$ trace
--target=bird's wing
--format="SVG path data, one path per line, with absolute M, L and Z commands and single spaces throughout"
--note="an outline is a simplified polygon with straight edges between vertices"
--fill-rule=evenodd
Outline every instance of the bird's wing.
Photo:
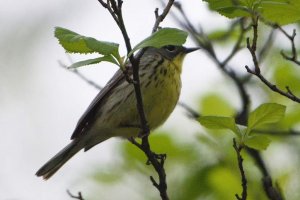
M 97 95 L 91 103 L 79 120 L 73 133 L 70 139 L 74 139 L 80 137 L 90 125 L 94 122 L 95 118 L 96 115 L 99 109 L 102 105 L 106 98 L 116 86 L 120 84 L 121 82 L 126 81 L 125 78 L 123 71 L 119 70 L 118 70 L 106 85 Z M 129 68 L 128 72 L 129 76 L 132 72 L 131 68 Z

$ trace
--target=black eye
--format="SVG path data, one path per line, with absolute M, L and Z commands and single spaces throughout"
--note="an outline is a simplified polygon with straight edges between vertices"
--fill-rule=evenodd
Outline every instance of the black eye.
M 176 49 L 177 48 L 173 45 L 169 45 L 164 47 L 167 51 L 172 52 L 174 52 Z

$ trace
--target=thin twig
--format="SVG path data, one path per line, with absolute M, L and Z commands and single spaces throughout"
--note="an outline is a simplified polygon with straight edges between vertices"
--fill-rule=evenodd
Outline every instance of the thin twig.
M 137 58 L 134 58 L 134 57 L 133 53 L 129 58 L 130 62 L 132 65 L 133 71 L 133 75 L 134 87 L 137 104 L 137 109 L 139 113 L 141 127 L 142 129 L 143 135 L 149 135 L 150 131 L 148 123 L 146 117 L 144 109 L 142 95 L 140 87 L 139 70 L 140 56 L 141 58 L 142 54 Z M 121 5 L 122 5 L 120 0 L 119 2 L 119 9 L 114 12 L 118 12 L 117 13 L 120 24 L 119 26 L 123 36 L 126 46 L 128 55 L 131 52 L 132 48 L 131 46 L 129 37 L 127 33 L 123 19 Z
M 298 60 L 297 55 L 297 50 L 295 44 L 296 31 L 294 28 L 292 35 L 289 35 L 282 27 L 278 26 L 279 30 L 290 40 L 292 48 L 292 56 L 288 56 L 282 51 L 281 50 L 281 55 L 287 60 L 291 61 L 298 65 L 300 65 L 300 60 Z
M 99 3 L 105 8 L 107 8 L 108 4 L 107 6 L 107 2 L 106 4 L 103 0 L 98 0 Z
M 286 130 L 270 130 L 265 129 L 265 130 L 260 129 L 256 129 L 252 131 L 256 133 L 263 133 L 270 134 L 274 136 L 298 136 L 300 135 L 300 131 L 292 130 L 294 129 Z M 88 84 L 98 90 L 101 90 L 103 87 L 86 77 L 76 69 L 71 69 L 73 70 L 68 69 L 66 65 L 59 61 L 59 65 L 63 68 L 73 73 Z M 198 120 L 197 119 L 201 116 L 201 114 L 191 107 L 185 103 L 181 101 L 179 101 L 178 104 L 178 106 L 182 107 L 186 111 L 189 118 Z M 245 125 L 246 124 L 242 124 L 237 122 L 237 124 L 241 125 Z
M 225 67 L 228 63 L 234 56 L 235 55 L 236 55 L 239 50 L 242 49 L 241 44 L 244 38 L 245 33 L 248 31 L 245 27 L 244 29 L 244 19 L 242 18 L 237 22 L 239 22 L 240 28 L 241 31 L 236 43 L 235 44 L 230 53 L 224 60 L 223 63 L 222 61 L 220 67 Z
M 86 77 L 76 69 L 71 69 L 73 70 L 68 69 L 68 66 L 59 61 L 59 65 L 63 68 L 69 71 L 70 72 L 74 73 L 76 75 L 81 79 L 87 83 L 92 86 L 96 89 L 99 90 L 103 89 L 103 87 Z M 180 106 L 186 110 L 189 117 L 195 119 L 199 118 L 200 116 L 200 114 L 188 105 L 185 103 L 180 101 L 178 104 Z
M 281 90 L 275 85 L 269 82 L 261 73 L 261 72 L 257 56 L 256 55 L 256 50 L 258 35 L 258 17 L 256 16 L 252 18 L 252 22 L 253 34 L 252 44 L 250 44 L 250 40 L 251 39 L 247 38 L 247 48 L 251 54 L 254 65 L 254 70 L 252 70 L 246 65 L 245 67 L 248 73 L 255 75 L 267 86 L 273 91 L 287 97 L 292 100 L 300 103 L 300 99 L 297 97 L 287 88 L 287 92 L 285 92 Z M 263 179 L 262 180 L 264 188 L 266 194 L 269 198 L 271 200 L 283 200 L 282 196 L 283 196 L 278 189 L 274 188 L 272 184 L 272 179 L 260 154 L 258 151 L 253 149 L 247 148 L 248 152 L 256 162 L 259 168 L 263 175 Z
M 247 198 L 247 181 L 245 173 L 243 166 L 243 159 L 241 155 L 241 152 L 243 148 L 243 146 L 237 144 L 235 138 L 233 140 L 233 146 L 236 152 L 237 156 L 238 166 L 240 171 L 242 184 L 242 192 L 241 197 L 237 194 L 235 194 L 236 199 L 239 200 L 246 200 Z
M 233 80 L 239 91 L 243 104 L 242 110 L 238 114 L 236 117 L 236 122 L 243 125 L 246 125 L 248 115 L 249 111 L 250 100 L 247 92 L 244 85 L 247 82 L 243 82 L 242 79 L 238 78 L 233 70 L 228 69 L 227 63 L 235 53 L 235 46 L 232 51 L 229 55 L 228 61 L 225 59 L 225 65 L 222 65 L 217 57 L 211 42 L 204 33 L 202 28 L 198 32 L 194 27 L 189 21 L 183 11 L 181 7 L 176 4 L 182 14 L 185 21 L 183 23 L 176 15 L 175 18 L 182 27 L 188 31 L 189 31 L 192 37 L 197 44 L 204 49 L 220 69 Z M 268 174 L 264 176 L 264 181 L 266 177 L 270 177 L 268 172 L 262 159 L 259 160 L 260 156 L 259 152 L 254 150 L 257 156 L 251 155 L 257 162 L 258 167 L 264 174 Z M 256 58 L 256 63 L 261 62 L 261 59 L 269 47 L 267 42 L 264 47 L 260 53 L 260 58 L 258 62 Z M 256 43 L 258 35 L 256 31 L 252 45 L 250 45 L 250 41 L 248 41 L 248 45 L 254 50 L 256 50 Z M 267 192 L 272 191 L 276 191 L 276 188 L 272 187 L 272 185 L 267 185 L 266 186 L 264 182 L 264 188 L 268 188 L 268 190 L 265 189 L 266 194 L 270 196 L 272 195 Z M 254 27 L 257 31 L 257 25 L 258 19 L 255 19 Z M 241 34 L 243 34 L 250 29 L 246 28 L 244 32 L 241 28 Z M 279 194 L 276 196 L 281 197 L 282 195 L 277 192 Z M 240 35 L 240 38 L 243 38 L 244 35 Z M 259 68 L 255 69 L 260 72 Z M 255 51 L 254 54 L 255 56 Z
M 236 119 L 237 122 L 245 125 L 247 121 L 248 112 L 249 112 L 250 101 L 249 96 L 245 88 L 245 82 L 237 76 L 235 72 L 228 67 L 229 62 L 237 53 L 241 48 L 241 44 L 246 33 L 250 27 L 244 27 L 245 20 L 242 18 L 232 24 L 229 29 L 232 34 L 232 29 L 238 24 L 240 28 L 240 34 L 237 41 L 228 55 L 223 61 L 220 61 L 215 52 L 213 45 L 206 35 L 201 27 L 197 30 L 190 21 L 187 16 L 180 3 L 176 2 L 174 5 L 179 11 L 182 16 L 183 20 L 179 19 L 176 15 L 172 15 L 182 28 L 186 29 L 190 34 L 193 40 L 204 50 L 215 63 L 220 70 L 230 78 L 231 78 L 237 88 L 242 100 L 242 110 L 237 114 Z
M 200 113 L 199 113 L 195 110 L 185 103 L 181 101 L 177 103 L 179 104 L 178 105 L 186 110 L 187 112 L 188 117 L 192 119 L 196 119 L 196 120 L 200 117 Z
M 284 96 L 298 103 L 300 103 L 300 98 L 296 96 L 290 91 L 288 91 L 286 92 L 280 89 L 274 84 L 273 84 L 266 79 L 261 73 L 258 73 L 252 70 L 246 65 L 245 67 L 248 73 L 250 73 L 256 76 L 267 86 L 273 91 L 282 95 L 283 96 Z
M 140 54 L 139 58 L 135 58 L 133 54 L 129 57 L 129 59 L 133 69 L 133 84 L 135 92 L 136 99 L 137 105 L 137 109 L 139 114 L 141 127 L 142 135 L 149 135 L 150 131 L 147 120 L 145 114 L 142 97 L 140 86 L 139 73 L 139 66 L 140 58 L 143 54 Z M 107 0 L 106 7 L 104 5 L 104 8 L 108 9 L 110 13 L 115 20 L 118 25 L 124 39 L 125 45 L 126 45 L 127 53 L 128 54 L 130 53 L 132 49 L 129 37 L 124 23 L 122 11 L 122 7 L 123 1 L 119 0 L 117 4 L 115 0 Z M 100 2 L 102 6 L 104 2 Z
M 165 18 L 169 12 L 174 2 L 174 0 L 169 0 L 167 5 L 165 7 L 161 15 L 158 14 L 158 9 L 155 10 L 155 15 L 156 19 L 152 30 L 152 33 L 156 32 L 159 26 L 159 25 Z
M 93 81 L 89 79 L 86 77 L 76 69 L 68 69 L 67 65 L 64 64 L 60 61 L 58 61 L 60 66 L 65 69 L 69 71 L 74 73 L 76 75 L 81 79 L 87 83 L 92 86 L 96 89 L 99 90 L 103 89 L 103 87 L 102 87 Z
M 252 131 L 256 133 L 264 133 L 273 135 L 278 136 L 298 136 L 300 135 L 300 131 L 292 130 L 294 129 L 286 130 L 266 130 L 256 129 Z M 67 65 L 63 64 L 60 60 L 59 62 L 59 65 L 63 68 L 73 73 L 88 84 L 98 90 L 102 90 L 100 89 L 104 88 L 93 81 L 86 77 L 76 69 L 71 69 L 73 70 L 68 69 Z M 182 107 L 186 111 L 189 118 L 193 119 L 197 119 L 201 116 L 200 113 L 195 110 L 185 103 L 181 101 L 179 101 L 178 104 L 178 106 Z M 246 125 L 244 124 L 242 124 L 238 123 L 238 124 L 242 125 Z
M 266 79 L 261 73 L 261 72 L 257 56 L 256 55 L 256 50 L 258 30 L 258 18 L 254 19 L 253 20 L 253 35 L 252 44 L 250 44 L 250 40 L 251 39 L 247 38 L 247 47 L 252 57 L 253 62 L 254 66 L 254 70 L 252 70 L 246 65 L 245 67 L 248 73 L 252 74 L 256 76 L 267 86 L 273 91 L 282 95 L 292 100 L 293 101 L 300 103 L 300 98 L 293 94 L 293 93 L 287 86 L 286 89 L 288 91 L 284 91 L 280 89 L 274 84 L 273 84 Z
M 151 151 L 150 146 L 148 140 L 148 136 L 142 138 L 142 142 L 141 144 L 137 142 L 134 138 L 130 138 L 129 141 L 140 149 L 144 152 L 148 159 L 147 164 L 151 164 L 154 168 L 155 170 L 158 174 L 159 179 L 158 183 L 151 175 L 150 179 L 153 185 L 157 188 L 160 193 L 161 199 L 164 200 L 168 200 L 169 198 L 167 192 L 166 174 L 165 172 L 164 165 L 166 157 L 166 154 L 157 154 Z
M 280 189 L 277 188 L 279 188 L 278 186 L 276 187 L 273 186 L 272 179 L 266 165 L 259 152 L 256 150 L 250 148 L 246 148 L 247 152 L 249 153 L 256 163 L 256 164 L 262 173 L 263 179 L 262 177 L 262 182 L 264 190 L 267 196 L 270 200 L 282 200 L 284 199 Z
M 85 199 L 82 197 L 82 193 L 80 192 L 79 191 L 77 196 L 72 194 L 68 189 L 67 192 L 70 197 L 74 199 L 83 200 Z

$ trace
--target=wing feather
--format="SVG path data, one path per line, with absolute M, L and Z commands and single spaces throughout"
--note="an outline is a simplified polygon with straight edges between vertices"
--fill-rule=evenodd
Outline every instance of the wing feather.
M 118 70 L 106 85 L 97 95 L 93 100 L 79 120 L 73 133 L 70 139 L 74 139 L 80 137 L 94 122 L 96 118 L 96 116 L 99 110 L 106 98 L 106 97 L 110 95 L 112 90 L 117 86 L 124 81 L 126 81 L 125 78 L 123 71 L 119 70 Z M 131 70 L 129 70 L 129 73 L 131 73 Z

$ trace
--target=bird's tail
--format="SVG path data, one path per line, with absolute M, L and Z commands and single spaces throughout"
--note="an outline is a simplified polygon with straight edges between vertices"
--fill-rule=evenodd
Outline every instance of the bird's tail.
M 82 143 L 77 140 L 73 140 L 72 142 L 59 152 L 45 164 L 39 169 L 36 173 L 37 176 L 41 176 L 46 180 L 50 178 L 53 175 L 72 157 L 83 148 L 83 147 Z

